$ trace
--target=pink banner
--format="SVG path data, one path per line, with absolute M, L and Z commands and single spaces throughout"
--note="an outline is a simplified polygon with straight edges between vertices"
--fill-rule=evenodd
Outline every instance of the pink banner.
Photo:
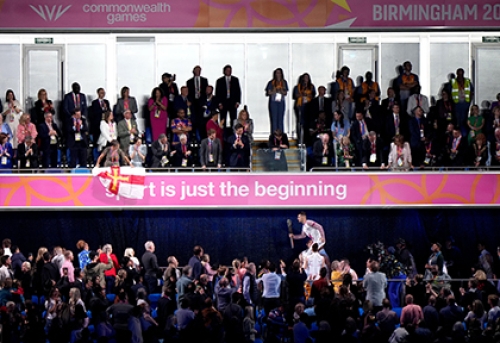
M 401 1 L 391 0 L 152 0 L 42 0 L 38 1 L 24 0 L 0 0 L 0 28 L 9 29 L 103 29 L 108 30 L 138 28 L 160 29 L 175 28 L 342 28 L 340 29 L 411 27 L 446 27 L 455 28 L 466 27 L 483 28 L 500 26 L 500 5 L 498 1 L 486 0 L 420 0 Z
M 435 173 L 407 173 L 403 174 L 393 173 L 374 174 L 368 173 L 349 173 L 319 174 L 313 173 L 291 174 L 218 173 L 210 174 L 174 174 L 146 173 L 143 199 L 126 199 L 116 195 L 96 177 L 76 174 L 66 175 L 57 174 L 11 175 L 0 174 L 0 203 L 3 209 L 51 209 L 68 208 L 72 209 L 111 208 L 147 209 L 158 208 L 169 209 L 174 208 L 189 209 L 212 208 L 273 208 L 296 207 L 304 208 L 367 207 L 380 207 L 393 206 L 397 207 L 474 205 L 485 206 L 498 206 L 500 202 L 500 175 L 491 173 L 471 174 L 451 173 L 447 174 Z M 123 178 L 117 178 L 115 186 L 119 188 Z

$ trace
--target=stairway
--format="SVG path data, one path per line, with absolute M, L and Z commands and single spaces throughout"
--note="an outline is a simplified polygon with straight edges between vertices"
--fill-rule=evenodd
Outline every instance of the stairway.
M 297 145 L 297 140 L 290 140 L 290 149 L 284 150 L 284 154 L 279 161 L 274 161 L 274 154 L 267 149 L 267 140 L 255 140 L 252 146 L 252 172 L 268 172 L 272 171 L 281 172 L 285 172 L 285 165 L 287 165 L 288 172 L 301 172 L 301 152 Z M 285 162 L 284 158 L 286 158 L 286 164 Z

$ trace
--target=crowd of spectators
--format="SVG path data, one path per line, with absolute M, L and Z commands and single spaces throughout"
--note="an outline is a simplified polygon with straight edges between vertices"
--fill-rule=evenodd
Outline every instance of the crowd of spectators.
M 162 83 L 153 89 L 147 104 L 143 106 L 131 95 L 128 87 L 123 87 L 117 103 L 112 107 L 103 88 L 97 89 L 97 98 L 89 104 L 77 81 L 72 84 L 72 91 L 64 96 L 61 109 L 56 108 L 44 89 L 40 89 L 34 108 L 24 111 L 12 90 L 7 90 L 5 106 L 0 105 L 0 169 L 16 167 L 26 169 L 68 167 L 108 166 L 126 164 L 159 168 L 171 167 L 232 168 L 248 168 L 250 164 L 254 125 L 246 106 L 241 105 L 242 92 L 238 78 L 232 75 L 232 66 L 226 65 L 214 88 L 202 74 L 200 65 L 193 68 L 193 76 L 179 89 L 174 76 L 168 73 L 162 74 Z M 372 72 L 367 72 L 363 81 L 357 85 L 350 77 L 350 69 L 346 65 L 339 71 L 331 84 L 316 88 L 308 73 L 301 75 L 296 85 L 290 89 L 281 68 L 275 69 L 265 89 L 265 95 L 269 98 L 270 150 L 290 149 L 290 144 L 279 144 L 276 138 L 286 136 L 284 122 L 287 94 L 291 91 L 296 124 L 295 139 L 307 147 L 308 167 L 375 168 L 397 170 L 421 169 L 436 166 L 482 168 L 500 163 L 500 108 L 497 101 L 483 111 L 474 103 L 474 86 L 461 69 L 443 86 L 439 101 L 422 94 L 418 76 L 412 72 L 412 64 L 408 61 L 401 66 L 400 74 L 387 90 L 387 97 L 383 99 L 379 85 L 373 78 Z M 141 132 L 136 117 L 139 111 L 145 112 L 145 131 Z
M 201 246 L 194 246 L 192 258 L 182 268 L 175 256 L 168 256 L 166 267 L 159 267 L 154 241 L 144 243 L 144 252 L 139 259 L 132 248 L 127 248 L 123 255 L 116 253 L 110 243 L 92 251 L 84 240 L 77 241 L 78 254 L 61 247 L 54 247 L 51 251 L 41 246 L 36 254 L 24 253 L 8 239 L 3 239 L 0 254 L 0 321 L 2 342 L 120 342 L 205 342 L 209 343 L 272 342 L 369 342 L 373 343 L 424 342 L 500 342 L 500 307 L 494 272 L 498 258 L 487 251 L 483 243 L 478 244 L 480 256 L 471 270 L 464 267 L 464 257 L 449 237 L 444 246 L 434 242 L 431 254 L 425 266 L 417 266 L 404 239 L 399 239 L 394 247 L 385 248 L 380 242 L 367 247 L 368 258 L 364 275 L 361 279 L 345 258 L 326 265 L 316 243 L 310 252 L 304 252 L 288 266 L 281 260 L 276 263 L 263 259 L 258 265 L 245 259 L 232 261 L 231 267 L 213 263 Z M 451 278 L 470 277 L 468 282 L 452 282 Z

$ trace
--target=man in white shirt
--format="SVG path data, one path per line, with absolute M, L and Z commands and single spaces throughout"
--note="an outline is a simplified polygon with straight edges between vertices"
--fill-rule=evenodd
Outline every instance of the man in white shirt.
M 5 255 L 0 258 L 1 267 L 0 268 L 0 285 L 4 283 L 6 279 L 10 278 L 11 279 L 13 278 L 13 274 L 11 268 L 11 259 L 9 255 Z
M 269 312 L 280 305 L 280 294 L 281 278 L 276 273 L 276 267 L 274 263 L 270 263 L 269 268 L 269 273 L 264 274 L 261 278 L 257 280 L 258 283 L 262 283 L 263 290 L 262 299 L 265 312 L 266 317 L 269 313 Z
M 308 237 L 311 239 L 313 244 L 316 243 L 318 246 L 318 250 L 320 255 L 324 256 L 327 267 L 328 269 L 330 262 L 328 255 L 324 249 L 326 243 L 325 234 L 322 226 L 316 222 L 311 220 L 307 220 L 307 216 L 305 212 L 300 212 L 297 218 L 298 222 L 302 224 L 302 230 L 301 234 L 297 235 L 290 233 L 289 237 L 296 240 L 301 239 Z
M 325 267 L 325 259 L 318 251 L 318 244 L 314 243 L 312 246 L 312 253 L 306 257 L 305 268 L 309 280 L 315 280 L 319 279 L 320 275 L 321 268 Z
M 420 94 L 421 90 L 421 88 L 418 84 L 414 89 L 414 94 L 409 97 L 407 107 L 407 114 L 413 117 L 414 115 L 414 109 L 418 107 L 421 107 L 423 111 L 425 116 L 430 112 L 429 101 L 427 96 L 423 95 Z

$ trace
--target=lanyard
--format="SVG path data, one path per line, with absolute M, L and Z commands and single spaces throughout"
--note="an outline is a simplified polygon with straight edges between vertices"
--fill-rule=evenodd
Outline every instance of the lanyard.
M 457 149 L 460 143 L 461 137 L 457 137 L 459 138 L 455 138 L 453 141 L 452 145 L 452 149 L 455 150 Z
M 375 142 L 372 142 L 371 145 L 371 153 L 374 154 L 376 153 L 376 146 Z
M 80 101 L 80 95 L 78 94 L 75 95 L 75 93 L 73 93 L 73 96 L 75 107 L 79 107 Z
M 426 154 L 429 155 L 430 155 L 432 147 L 432 142 L 431 142 L 426 146 L 425 150 L 426 148 Z
M 277 140 L 275 136 L 274 139 L 275 146 L 280 147 L 281 147 L 282 143 L 282 142 L 281 138 L 279 141 L 279 145 L 277 144 Z
M 397 149 L 397 153 L 398 159 L 402 157 L 403 152 L 403 148 L 398 146 Z

